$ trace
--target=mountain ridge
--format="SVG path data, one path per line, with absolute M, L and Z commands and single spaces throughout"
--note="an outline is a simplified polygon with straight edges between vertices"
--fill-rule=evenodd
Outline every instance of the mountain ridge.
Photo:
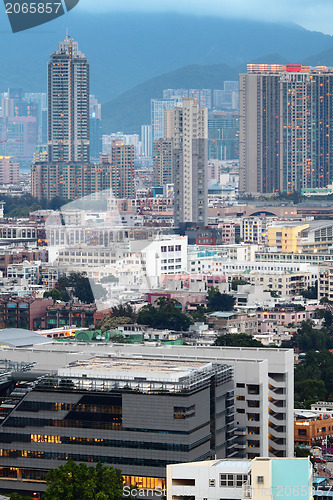
M 159 75 L 172 72 L 190 65 L 200 65 L 205 66 L 223 63 L 233 68 L 269 53 L 278 52 L 283 57 L 294 62 L 328 50 L 333 46 L 333 37 L 317 32 L 312 32 L 293 24 L 277 24 L 246 20 L 224 19 L 216 17 L 190 15 L 170 13 L 127 13 L 87 14 L 78 8 L 42 27 L 15 34 L 11 33 L 6 16 L 0 17 L 0 34 L 3 48 L 2 55 L 2 70 L 0 74 L 0 90 L 6 90 L 9 86 L 22 87 L 27 91 L 46 91 L 46 64 L 51 53 L 57 49 L 58 42 L 64 39 L 68 26 L 70 35 L 79 42 L 79 48 L 87 55 L 91 68 L 91 90 L 101 101 L 106 103 L 134 87 Z

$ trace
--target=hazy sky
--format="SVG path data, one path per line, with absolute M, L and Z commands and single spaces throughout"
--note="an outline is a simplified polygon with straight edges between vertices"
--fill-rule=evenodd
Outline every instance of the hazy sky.
M 333 34 L 333 0 L 128 0 L 120 2 L 117 0 L 80 0 L 80 8 L 85 10 L 116 11 L 132 11 L 151 12 L 172 11 L 184 13 L 215 15 L 226 17 L 253 19 L 269 21 L 293 22 L 301 25 L 308 29 L 320 31 L 326 33 Z

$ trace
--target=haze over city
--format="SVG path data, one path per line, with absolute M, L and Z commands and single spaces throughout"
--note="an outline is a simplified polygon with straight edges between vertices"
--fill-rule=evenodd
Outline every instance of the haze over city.
M 205 2 L 198 0 L 184 0 L 180 2 L 173 0 L 162 0 L 158 2 L 151 0 L 144 0 L 140 2 L 129 0 L 124 4 L 119 4 L 105 0 L 98 0 L 93 3 L 89 0 L 80 0 L 80 9 L 92 12 L 174 12 L 206 16 L 219 16 L 225 18 L 258 20 L 273 23 L 277 22 L 294 23 L 299 24 L 305 28 L 312 30 L 320 31 L 324 33 L 333 34 L 331 19 L 333 14 L 333 6 L 331 0 L 319 0 L 315 2 L 308 0 L 272 0 L 268 2 L 264 0 L 209 0 Z

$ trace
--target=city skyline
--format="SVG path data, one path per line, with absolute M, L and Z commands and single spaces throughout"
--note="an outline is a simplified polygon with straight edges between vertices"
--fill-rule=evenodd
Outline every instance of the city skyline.
M 262 0 L 202 3 L 186 0 L 176 10 L 188 9 L 191 16 L 164 14 L 165 4 L 154 6 L 145 0 L 132 16 L 112 16 L 127 8 L 134 13 L 134 3 L 103 11 L 104 0 L 95 5 L 96 12 L 85 11 L 85 0 L 81 0 L 71 19 L 88 19 L 79 36 L 42 45 L 37 60 L 47 78 L 47 95 L 20 84 L 4 87 L 0 97 L 1 146 L 13 152 L 0 158 L 0 495 L 15 492 L 18 498 L 73 499 L 134 497 L 198 500 L 254 500 L 259 496 L 317 500 L 333 486 L 333 411 L 333 68 L 312 66 L 303 57 L 328 49 L 330 37 L 310 34 L 293 25 L 219 22 L 220 7 L 228 17 L 265 19 L 273 15 L 278 23 L 297 9 L 297 18 L 309 19 L 310 3 L 272 2 L 264 13 Z M 141 85 L 116 101 L 116 106 L 102 106 L 99 91 L 117 87 L 122 76 L 126 86 Z M 36 145 L 29 176 L 18 169 L 28 142 Z M 281 49 L 270 64 L 250 59 L 273 46 Z M 22 133 L 22 124 L 32 119 L 34 134 Z M 170 72 L 147 83 L 147 72 Z M 301 56 L 302 64 L 286 62 L 294 45 L 293 60 Z M 90 92 L 90 75 L 101 84 Z M 119 60 L 131 78 L 119 72 Z M 203 9 L 211 17 L 195 17 Z M 156 8 L 161 14 L 144 16 Z

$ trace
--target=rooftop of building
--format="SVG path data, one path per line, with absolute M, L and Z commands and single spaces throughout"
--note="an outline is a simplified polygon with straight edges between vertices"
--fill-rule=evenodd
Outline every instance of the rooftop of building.
M 250 471 L 251 465 L 251 461 L 246 459 L 241 459 L 237 458 L 233 459 L 227 458 L 228 459 L 210 460 L 202 461 L 186 463 L 180 463 L 175 465 L 175 467 L 182 466 L 194 468 L 197 467 L 216 467 L 223 470 L 227 472 L 235 472 L 246 473 Z
M 311 222 L 312 221 L 300 221 L 280 220 L 276 220 L 270 227 L 274 228 L 277 227 L 281 227 L 296 228 L 302 226 L 309 226 Z
M 19 347 L 32 347 L 35 345 L 52 342 L 52 340 L 44 337 L 44 336 L 36 332 L 28 330 L 16 328 L 10 328 L 6 329 L 0 330 L 0 346 Z
M 331 220 L 312 220 L 307 222 L 307 223 L 309 226 L 308 228 L 303 231 L 306 231 L 317 230 L 322 228 L 329 227 L 333 226 L 333 221 Z
M 226 318 L 227 319 L 240 314 L 244 314 L 244 312 L 235 311 L 229 312 L 222 311 L 219 311 L 209 314 L 210 317 L 222 318 Z
M 253 64 L 249 63 L 251 64 L 247 64 L 247 69 L 248 73 L 270 73 L 274 74 L 281 73 L 311 73 L 315 74 L 319 73 L 332 73 L 333 69 L 326 66 L 317 66 L 315 67 L 305 66 L 301 64 L 288 64 L 284 65 L 280 64 L 263 64 L 259 63 Z
M 118 358 L 116 355 L 107 357 L 96 357 L 86 361 L 79 361 L 66 368 L 59 370 L 59 375 L 66 375 L 66 374 L 98 378 L 107 376 L 120 380 L 144 380 L 173 381 L 178 382 L 193 375 L 204 374 L 211 371 L 213 367 L 212 363 L 196 361 L 176 361 L 148 359 Z
M 49 310 L 47 311 L 58 310 L 67 310 L 86 311 L 95 311 L 96 309 L 96 305 L 94 304 L 70 304 L 65 302 L 61 302 L 59 303 L 55 303 L 47 308 Z
M 295 409 L 294 412 L 294 417 L 296 422 L 304 422 L 302 421 L 310 422 L 319 420 L 323 420 L 332 419 L 331 415 L 327 414 L 328 415 L 322 415 L 322 412 L 314 410 L 303 410 Z
M 73 390 L 108 391 L 112 390 L 123 391 L 134 391 L 142 393 L 175 393 L 180 392 L 184 393 L 191 392 L 209 386 L 212 375 L 221 383 L 233 380 L 233 368 L 223 363 L 217 363 L 206 361 L 201 362 L 196 360 L 186 361 L 181 360 L 177 361 L 139 358 L 135 359 L 126 357 L 120 358 L 116 353 L 107 357 L 97 357 L 86 360 L 72 362 L 67 367 L 58 369 L 58 375 L 51 380 L 46 377 L 38 382 L 38 388 L 44 390 L 63 390 L 66 379 Z

